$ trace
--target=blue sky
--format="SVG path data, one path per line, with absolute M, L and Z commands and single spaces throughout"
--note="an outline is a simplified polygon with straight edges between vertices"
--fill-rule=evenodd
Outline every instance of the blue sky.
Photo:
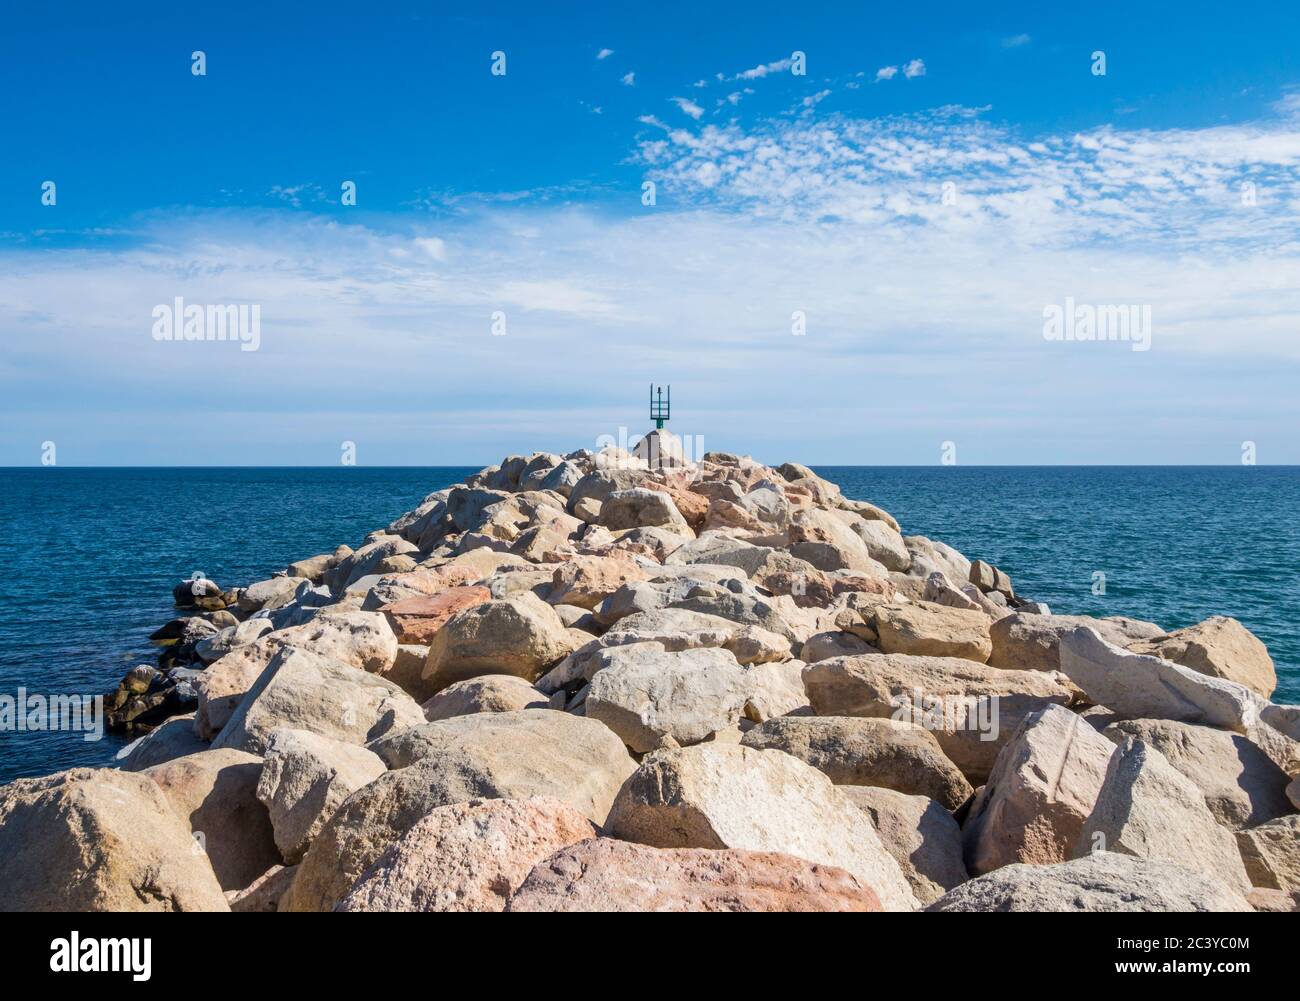
M 283 4 L 135 5 L 132 12 L 76 4 L 8 11 L 0 46 L 0 380 L 0 465 L 31 465 L 54 440 L 60 464 L 333 464 L 349 440 L 362 464 L 484 464 L 510 452 L 592 446 L 598 435 L 645 430 L 644 388 L 651 379 L 674 384 L 675 428 L 716 448 L 823 463 L 935 463 L 950 440 L 961 463 L 1234 463 L 1249 440 L 1263 462 L 1300 462 L 1300 227 L 1300 18 L 1271 4 L 1185 5 L 1089 4 L 1084 12 L 967 4 L 899 5 L 547 5 L 320 5 L 310 16 Z M 258 303 L 261 346 L 155 341 L 150 311 L 180 295 L 189 303 Z M 1152 348 L 1044 339 L 1044 307 L 1066 302 L 1150 306 Z M 342 181 L 356 182 L 357 205 L 340 205 Z M 207 75 L 191 74 L 192 51 L 205 52 Z M 490 73 L 493 51 L 506 53 L 505 76 Z M 506 336 L 491 336 L 492 314 L 506 315 Z M 44 181 L 56 182 L 56 204 L 41 204 Z M 656 184 L 656 204 L 642 204 L 643 182 Z

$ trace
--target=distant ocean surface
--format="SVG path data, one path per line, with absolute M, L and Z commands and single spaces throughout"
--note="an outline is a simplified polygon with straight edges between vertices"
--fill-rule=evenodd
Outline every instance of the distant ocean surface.
M 435 490 L 463 480 L 478 468 L 366 468 L 79 469 L 51 467 L 0 470 L 0 694 L 108 694 L 131 665 L 156 662 L 147 635 L 174 615 L 170 595 L 173 584 L 199 570 L 225 587 L 264 579 L 291 561 L 360 541 Z M 1217 613 L 1238 617 L 1268 645 L 1281 678 L 1275 701 L 1300 703 L 1300 467 L 817 467 L 817 473 L 840 484 L 847 496 L 876 503 L 898 517 L 905 534 L 924 534 L 1005 569 L 1019 592 L 1049 604 L 1055 612 L 1139 617 L 1173 630 Z M 91 743 L 74 733 L 0 732 L 0 781 L 110 761 L 124 741 L 113 736 Z M 1105 573 L 1105 595 L 1093 595 L 1094 572 Z

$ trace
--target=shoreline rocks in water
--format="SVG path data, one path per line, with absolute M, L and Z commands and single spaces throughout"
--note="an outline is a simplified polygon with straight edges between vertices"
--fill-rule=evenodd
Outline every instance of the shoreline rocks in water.
M 108 700 L 110 728 L 143 736 L 119 755 L 120 768 L 78 769 L 0 786 L 0 910 L 858 910 L 1294 910 L 1300 889 L 1300 708 L 1270 703 L 1276 676 L 1266 648 L 1237 621 L 1220 615 L 1173 633 L 1138 619 L 1060 615 L 1019 593 L 1002 568 L 901 528 L 891 515 L 792 462 L 775 468 L 720 451 L 688 463 L 664 430 L 652 449 L 513 456 L 427 498 L 384 528 L 238 588 L 195 577 L 173 589 L 179 615 L 154 632 L 158 664 L 133 666 Z

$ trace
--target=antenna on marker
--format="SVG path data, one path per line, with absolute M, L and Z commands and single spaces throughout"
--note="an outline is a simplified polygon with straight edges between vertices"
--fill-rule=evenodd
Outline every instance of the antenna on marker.
M 650 419 L 655 421 L 656 429 L 663 430 L 665 421 L 670 418 L 671 385 L 668 386 L 668 395 L 665 399 L 663 386 L 656 389 L 651 382 L 650 387 Z

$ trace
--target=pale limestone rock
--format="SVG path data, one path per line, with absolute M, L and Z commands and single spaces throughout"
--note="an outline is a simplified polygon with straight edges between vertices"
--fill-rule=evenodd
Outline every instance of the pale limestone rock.
M 1060 641 L 1061 669 L 1093 701 L 1129 718 L 1166 719 L 1224 727 L 1243 734 L 1258 722 L 1265 699 L 1240 684 L 1202 674 L 1154 656 L 1132 653 L 1105 640 L 1091 627 L 1080 627 L 1065 634 Z
M 714 648 L 690 649 L 678 652 L 665 651 L 660 643 L 638 643 L 604 650 L 602 667 L 594 674 L 586 701 L 586 717 L 605 723 L 633 752 L 643 753 L 664 745 L 667 739 L 683 747 L 703 741 L 719 731 L 736 724 L 751 693 L 748 672 L 728 651 Z
M 1079 859 L 1052 865 L 1013 864 L 961 884 L 926 909 L 935 912 L 1012 912 L 1029 913 L 1052 912 L 1251 912 L 1251 907 L 1240 893 L 1208 875 L 1161 859 L 1140 858 L 1100 851 Z
M 0 911 L 226 911 L 230 910 L 207 855 L 198 849 L 185 820 L 172 809 L 164 792 L 146 775 L 115 770 L 81 768 L 32 779 L 19 779 L 0 787 Z
M 781 662 L 756 664 L 750 667 L 750 677 L 753 688 L 744 710 L 745 719 L 757 723 L 802 711 L 811 712 L 802 677 L 805 664 L 797 659 Z
M 804 684 L 814 711 L 819 716 L 893 717 L 920 724 L 933 732 L 943 751 L 975 786 L 985 783 L 1001 747 L 1005 745 L 1026 714 L 1050 704 L 1068 705 L 1073 697 L 1062 676 L 1034 671 L 1006 671 L 958 658 L 917 657 L 902 655 L 872 655 L 857 657 L 834 658 L 807 666 L 804 672 Z
M 422 707 L 426 720 L 430 722 L 468 714 L 510 712 L 533 708 L 547 708 L 549 698 L 533 685 L 514 675 L 485 675 L 452 684 L 425 702 Z
M 1300 891 L 1300 814 L 1289 814 L 1260 825 L 1236 832 L 1236 839 L 1251 884 L 1256 887 L 1282 890 L 1293 893 Z
M 390 764 L 390 770 L 349 797 L 321 831 L 302 862 L 292 887 L 281 904 L 283 910 L 330 910 L 346 895 L 359 876 L 424 815 L 436 807 L 478 799 L 527 799 L 536 795 L 560 799 L 595 823 L 603 825 L 616 793 L 636 766 L 620 740 L 601 723 L 549 710 L 527 710 L 515 713 L 479 714 L 424 724 L 371 747 Z
M 357 744 L 371 740 L 396 727 L 413 725 L 425 719 L 417 703 L 395 684 L 382 677 L 339 664 L 296 647 L 282 647 L 240 703 L 237 710 L 211 744 L 213 748 L 228 747 L 264 755 L 273 730 L 283 727 L 310 730 L 325 736 Z
M 241 751 L 216 749 L 198 752 L 147 768 L 142 773 L 158 785 L 174 811 L 187 823 L 196 842 L 206 854 L 223 890 L 241 890 L 280 861 L 267 811 L 257 798 L 256 790 L 263 763 L 261 758 Z
M 1141 641 L 1128 646 L 1133 652 L 1149 654 L 1177 663 L 1203 674 L 1241 684 L 1267 698 L 1275 690 L 1277 681 L 1274 665 L 1265 645 L 1236 619 L 1223 616 L 1215 616 L 1184 629 L 1176 630 L 1161 638 Z
M 1045 615 L 1017 612 L 1009 614 L 1003 609 L 1003 615 L 990 628 L 992 651 L 989 658 L 990 665 L 1008 669 L 1054 671 L 1060 668 L 1060 637 L 1080 626 L 1091 626 L 1103 639 L 1122 647 L 1163 633 L 1156 625 L 1119 617 L 1105 618 L 1049 614 Z
M 874 891 L 888 910 L 914 910 L 918 903 L 896 862 L 885 850 L 868 818 L 820 772 L 781 751 L 759 751 L 738 745 L 712 743 L 683 749 L 660 751 L 649 756 L 619 792 L 605 828 L 617 837 L 657 847 L 731 849 L 784 852 L 809 861 L 846 869 Z
M 884 846 L 896 860 L 918 899 L 923 905 L 931 903 L 969 878 L 963 860 L 961 830 L 951 814 L 937 802 L 925 796 L 909 795 L 891 789 L 869 786 L 839 786 L 841 790 L 871 819 Z
M 837 785 L 882 787 L 911 795 L 922 795 L 939 801 L 946 809 L 956 809 L 972 795 L 972 787 L 953 763 L 944 755 L 933 735 L 917 725 L 893 720 L 844 717 L 783 717 L 772 719 L 748 731 L 741 742 L 746 747 L 781 750 L 820 770 Z
M 1075 857 L 1099 850 L 1176 862 L 1206 873 L 1241 893 L 1249 892 L 1250 884 L 1232 833 L 1217 823 L 1198 788 L 1171 766 L 1157 750 L 1129 737 L 1113 754 L 1093 811 L 1085 822 L 1075 850 Z
M 963 828 L 967 863 L 972 874 L 982 874 L 1012 863 L 1051 864 L 1069 859 L 1086 821 L 1096 803 L 1114 746 L 1078 715 L 1059 706 L 1051 705 L 1026 717 L 1009 743 L 1002 749 L 987 783 L 981 788 Z
M 957 657 L 983 663 L 987 661 L 991 652 L 990 619 L 981 612 L 925 602 L 877 606 L 875 627 L 879 637 L 878 645 L 882 652 L 920 656 Z
M 315 836 L 347 797 L 385 772 L 387 767 L 374 753 L 364 748 L 307 731 L 286 729 L 272 731 L 264 763 L 256 784 L 256 795 L 268 812 L 276 844 L 285 862 L 292 865 L 300 861 Z
M 423 677 L 438 690 L 457 681 L 488 674 L 510 674 L 533 681 L 575 649 L 575 643 L 552 608 L 531 593 L 522 593 L 503 600 L 486 602 L 458 614 L 445 623 L 432 639 Z
M 1200 789 L 1210 810 L 1221 824 L 1232 829 L 1254 826 L 1292 812 L 1286 797 L 1287 775 L 1259 747 L 1242 735 L 1210 727 L 1165 720 L 1134 720 L 1112 722 L 1102 733 L 1114 743 L 1122 744 L 1126 737 L 1134 737 L 1160 751 L 1172 766 Z

